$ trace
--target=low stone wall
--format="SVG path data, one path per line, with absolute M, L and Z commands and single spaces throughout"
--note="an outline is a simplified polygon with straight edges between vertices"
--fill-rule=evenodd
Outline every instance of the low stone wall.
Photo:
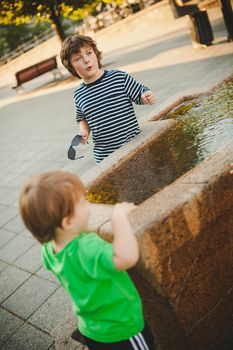
M 229 165 L 232 160 L 233 142 L 222 149 L 171 184 L 139 205 L 131 217 L 134 232 L 140 243 L 141 259 L 137 266 L 130 273 L 135 282 L 142 297 L 146 317 L 155 335 L 159 349 L 168 350 L 203 349 L 222 349 L 221 337 L 224 333 L 228 334 L 233 327 L 232 315 L 233 309 L 233 269 L 233 177 L 229 173 Z M 103 162 L 95 170 L 85 175 L 85 181 L 90 187 L 117 167 L 120 162 L 125 162 L 149 139 L 158 133 L 165 132 L 173 124 L 162 124 L 167 121 L 147 122 L 146 130 L 131 143 L 125 146 Z M 94 226 L 105 239 L 111 240 L 111 227 L 109 219 L 112 207 L 104 205 L 93 205 L 93 220 Z M 220 341 L 218 348 L 213 347 Z M 158 129 L 152 132 L 153 126 Z
M 233 306 L 233 274 L 232 270 L 233 260 L 233 177 L 229 175 L 229 164 L 232 160 L 233 143 L 217 153 L 183 176 L 178 180 L 144 202 L 140 207 L 140 212 L 133 219 L 135 233 L 139 237 L 141 252 L 141 263 L 139 269 L 156 291 L 166 299 L 174 312 L 178 322 L 186 336 L 190 349 L 211 349 L 223 333 L 229 331 L 233 326 L 232 316 Z

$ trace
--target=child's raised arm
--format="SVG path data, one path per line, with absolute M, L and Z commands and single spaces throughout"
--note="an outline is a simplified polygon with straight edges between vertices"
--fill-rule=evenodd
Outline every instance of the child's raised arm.
M 139 258 L 139 250 L 137 241 L 134 235 L 129 221 L 128 214 L 134 210 L 137 207 L 132 203 L 123 202 L 115 205 L 113 210 L 112 219 L 112 226 L 114 239 L 113 242 L 113 250 L 114 254 L 113 258 L 113 262 L 115 266 L 118 270 L 124 270 L 128 269 L 136 264 Z

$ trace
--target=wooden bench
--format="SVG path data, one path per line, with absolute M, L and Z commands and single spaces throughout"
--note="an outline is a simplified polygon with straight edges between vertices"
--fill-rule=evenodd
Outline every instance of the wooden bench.
M 16 79 L 17 85 L 12 87 L 12 88 L 17 90 L 20 88 L 22 88 L 22 84 L 35 78 L 41 75 L 50 71 L 52 71 L 55 80 L 58 73 L 61 78 L 63 76 L 57 66 L 57 63 L 56 56 L 52 57 L 35 64 L 20 71 L 16 72 L 15 77 L 16 75 Z

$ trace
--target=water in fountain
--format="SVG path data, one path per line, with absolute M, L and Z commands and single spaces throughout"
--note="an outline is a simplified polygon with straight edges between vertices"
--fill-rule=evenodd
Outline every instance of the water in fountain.
M 121 201 L 132 201 L 138 204 L 174 181 L 189 170 L 233 139 L 233 81 L 229 81 L 213 92 L 194 99 L 190 99 L 184 102 L 162 117 L 162 119 L 175 118 L 177 122 L 176 126 L 170 129 L 160 137 L 149 143 L 135 155 L 111 172 L 93 188 L 90 189 L 88 198 L 90 202 L 105 203 L 115 203 Z

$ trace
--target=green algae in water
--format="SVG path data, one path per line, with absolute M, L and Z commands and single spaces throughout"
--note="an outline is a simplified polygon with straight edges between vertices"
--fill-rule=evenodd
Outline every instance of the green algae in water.
M 173 110 L 173 111 L 169 113 L 169 118 L 175 118 L 181 116 L 191 109 L 195 106 L 195 102 L 192 103 L 179 105 L 180 106 L 174 109 L 176 110 Z
M 213 93 L 188 100 L 175 108 L 171 112 L 167 114 L 166 119 L 171 118 L 175 118 L 177 122 L 176 126 L 169 130 L 158 139 L 150 143 L 133 157 L 123 164 L 117 169 L 111 172 L 101 181 L 94 188 L 90 188 L 88 198 L 92 202 L 113 204 L 120 201 L 132 201 L 138 204 L 171 183 L 213 153 L 225 145 L 233 139 L 233 81 L 226 83 Z

